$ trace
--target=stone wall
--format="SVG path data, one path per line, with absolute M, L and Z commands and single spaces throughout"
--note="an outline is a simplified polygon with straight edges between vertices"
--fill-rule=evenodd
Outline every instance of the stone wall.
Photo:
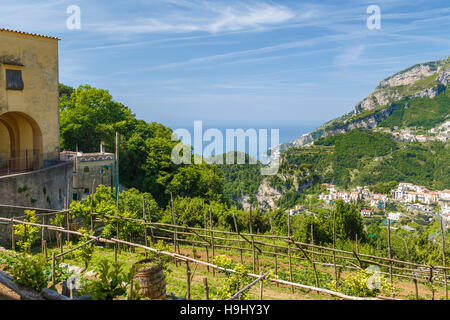
M 5 176 L 0 177 L 0 205 L 9 205 L 59 210 L 63 208 L 67 196 L 70 204 L 72 197 L 72 193 L 73 165 L 71 161 L 66 161 L 50 167 L 30 172 Z
M 14 206 L 4 205 L 0 205 L 0 217 L 9 219 L 15 217 L 23 216 L 25 210 L 35 210 L 37 214 L 42 213 L 46 213 L 50 211 L 47 209 L 39 209 L 26 207 Z M 0 246 L 7 248 L 11 248 L 11 226 L 8 222 L 0 221 Z M 49 236 L 51 232 L 47 231 L 46 235 Z M 48 218 L 46 218 L 46 223 L 48 223 Z M 38 223 L 42 223 L 41 219 Z

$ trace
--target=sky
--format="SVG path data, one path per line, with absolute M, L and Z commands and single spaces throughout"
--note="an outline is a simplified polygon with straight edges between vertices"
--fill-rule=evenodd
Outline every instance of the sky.
M 131 108 L 138 118 L 158 122 L 171 127 L 192 130 L 194 120 L 202 120 L 204 128 L 260 128 L 280 130 L 280 142 L 291 141 L 321 124 L 350 111 L 385 78 L 416 63 L 441 59 L 450 55 L 450 4 L 448 0 L 324 1 L 208 0 L 130 0 L 126 1 L 82 0 L 0 0 L 0 27 L 59 37 L 60 82 L 75 87 L 85 84 L 109 90 L 115 99 Z M 366 12 L 371 4 L 380 7 L 381 28 L 368 28 L 367 21 L 374 12 Z M 74 28 L 73 11 L 67 10 L 74 5 L 80 9 L 80 28 Z

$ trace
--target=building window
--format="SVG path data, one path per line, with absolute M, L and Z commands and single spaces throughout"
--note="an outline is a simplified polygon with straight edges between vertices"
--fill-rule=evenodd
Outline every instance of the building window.
M 19 70 L 6 69 L 6 89 L 11 90 L 23 90 L 24 88 L 24 84 L 22 78 L 22 72 L 23 71 Z
M 89 172 L 89 167 L 87 166 L 84 167 L 84 172 L 87 173 Z
M 89 188 L 85 188 L 84 190 L 84 194 L 89 194 L 90 193 Z

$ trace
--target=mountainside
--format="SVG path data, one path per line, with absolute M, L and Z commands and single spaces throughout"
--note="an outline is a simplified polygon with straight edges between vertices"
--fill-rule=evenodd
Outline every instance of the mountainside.
M 408 182 L 425 186 L 431 190 L 450 189 L 450 146 L 448 142 L 450 137 L 450 56 L 443 60 L 424 63 L 413 66 L 382 81 L 369 96 L 357 104 L 352 111 L 323 125 L 292 143 L 281 145 L 281 164 L 277 175 L 258 179 L 248 179 L 247 183 L 253 187 L 239 193 L 240 197 L 235 199 L 245 207 L 252 203 L 264 209 L 291 208 L 305 199 L 307 193 L 314 193 L 320 190 L 320 183 L 331 183 L 343 188 L 359 186 L 367 186 L 373 189 L 385 185 L 394 185 L 399 182 Z M 233 177 L 225 173 L 225 181 Z M 246 176 L 241 173 L 240 177 Z
M 328 122 L 309 133 L 290 143 L 283 146 L 283 151 L 292 146 L 297 147 L 305 146 L 322 137 L 328 137 L 339 133 L 343 133 L 356 128 L 371 129 L 381 126 L 394 128 L 395 127 L 403 128 L 418 127 L 429 130 L 444 122 L 448 118 L 450 105 L 447 91 L 450 80 L 450 56 L 443 60 L 428 62 L 413 66 L 381 81 L 372 93 L 356 105 L 352 111 L 338 118 Z

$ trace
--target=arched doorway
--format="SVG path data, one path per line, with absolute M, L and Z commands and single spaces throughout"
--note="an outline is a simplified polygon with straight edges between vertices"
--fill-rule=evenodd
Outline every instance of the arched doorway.
M 19 112 L 9 112 L 0 115 L 0 171 L 4 173 L 8 173 L 35 170 L 43 167 L 42 142 L 42 133 L 36 121 L 26 114 Z

